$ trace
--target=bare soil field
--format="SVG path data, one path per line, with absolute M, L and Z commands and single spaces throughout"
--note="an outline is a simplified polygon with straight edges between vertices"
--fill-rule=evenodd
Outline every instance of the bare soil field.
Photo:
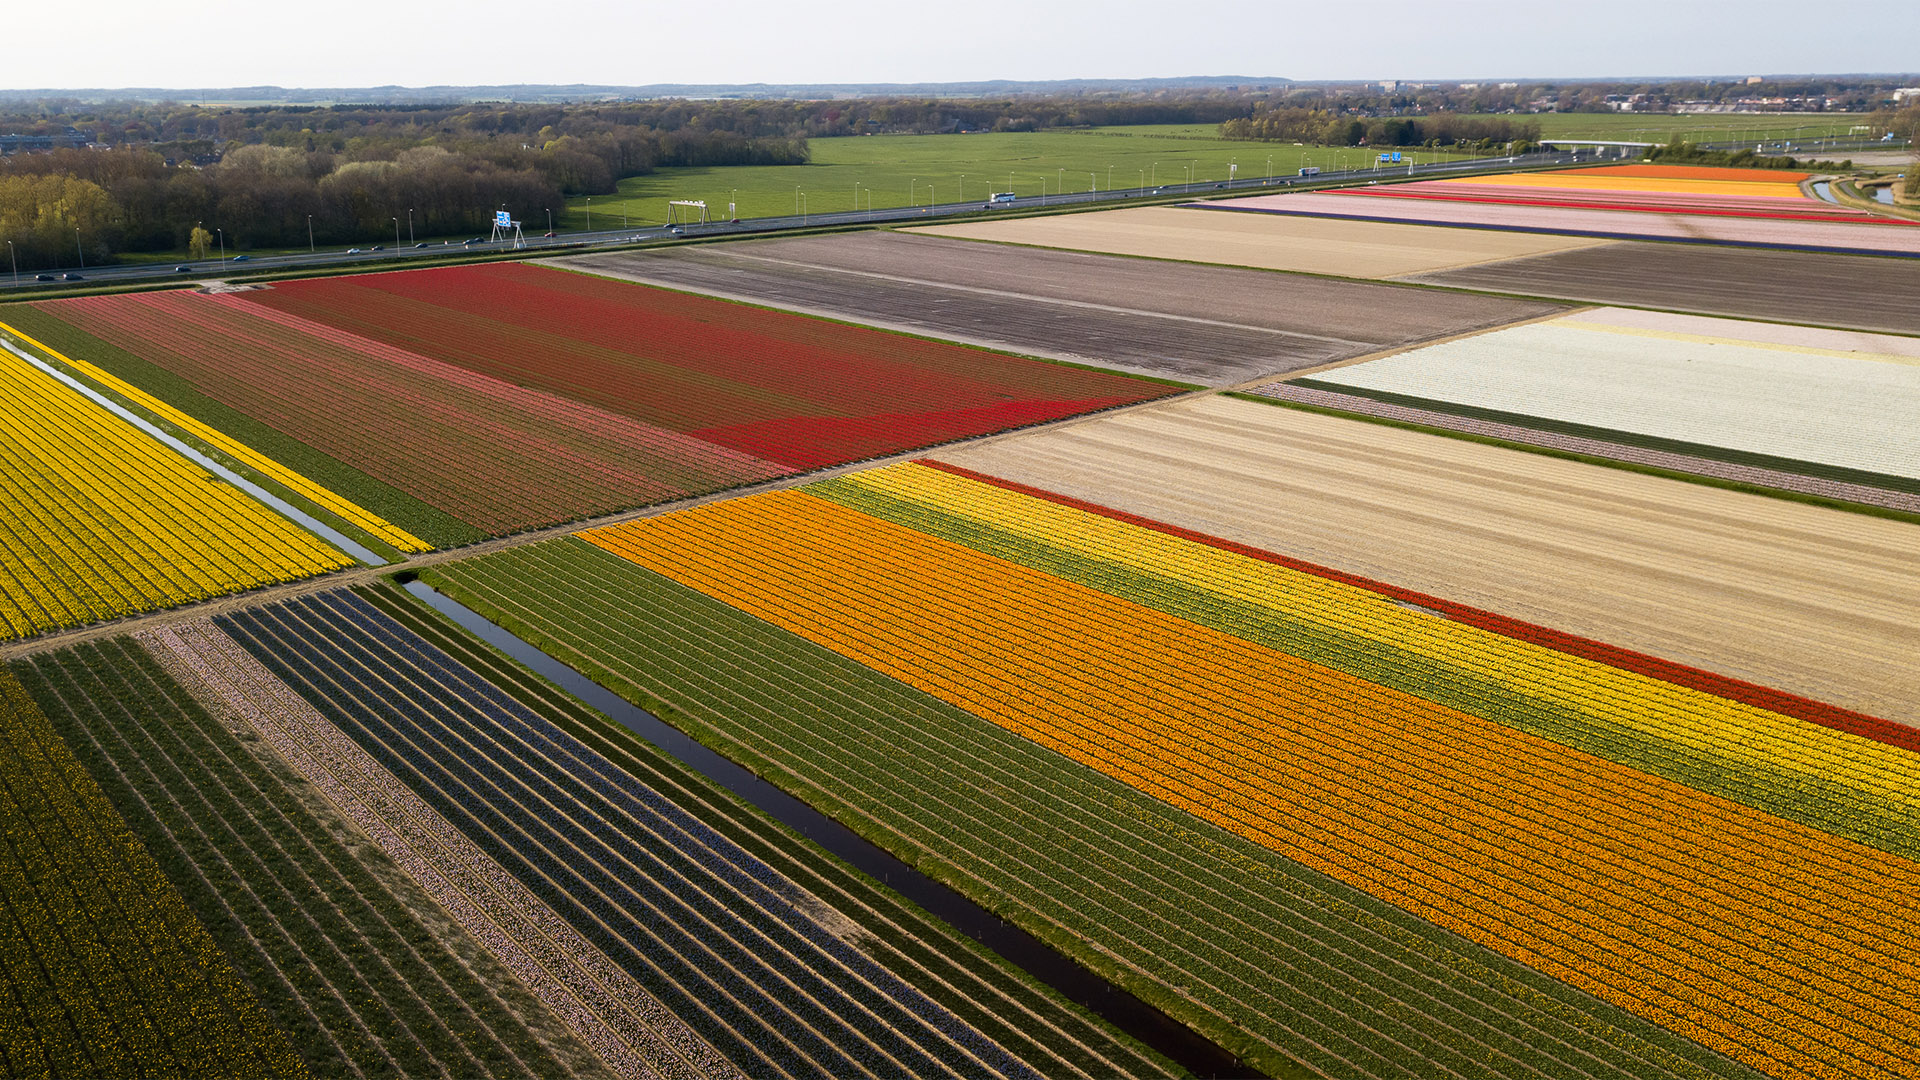
M 1552 314 L 1559 305 L 1268 272 L 1161 262 L 884 232 L 860 232 L 829 236 L 705 245 L 671 250 L 602 254 L 552 260 L 555 265 L 1004 349 L 1213 386 L 1228 386 L 1407 344 Z
M 1920 335 L 1920 260 L 1641 242 L 1623 242 L 1418 275 L 1408 279 L 1434 284 L 1582 300 Z
M 1920 575 L 1920 526 L 1228 398 L 1209 396 L 1004 438 L 936 455 L 942 460 L 1562 630 L 1906 723 L 1920 719 Z
M 924 227 L 914 232 L 968 239 L 1349 277 L 1382 278 L 1437 271 L 1525 255 L 1582 248 L 1607 241 L 1575 237 L 1487 231 L 1477 233 L 1447 228 L 1281 215 L 1220 213 L 1177 207 L 1146 207 L 1110 211 Z M 1291 200 L 1308 196 L 1274 196 Z

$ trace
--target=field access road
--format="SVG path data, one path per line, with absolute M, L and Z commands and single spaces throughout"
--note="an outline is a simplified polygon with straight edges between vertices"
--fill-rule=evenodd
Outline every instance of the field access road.
M 261 273 L 279 274 L 339 266 L 367 265 L 368 269 L 392 269 L 391 262 L 434 262 L 452 256 L 606 248 L 706 237 L 779 232 L 800 229 L 922 221 L 984 212 L 980 201 L 820 214 L 801 214 L 685 225 L 572 232 L 554 237 L 535 236 L 516 244 L 513 240 L 394 244 L 376 237 L 359 250 L 266 255 L 89 267 L 75 266 L 15 274 L 0 271 L 0 291 L 47 292 L 75 288 L 177 281 L 191 285 L 211 278 L 225 280 Z M 1256 192 L 1284 189 L 1300 182 L 1298 177 L 1272 177 L 1057 195 L 1022 198 L 1006 209 L 1029 210 L 1102 203 L 1126 204 L 1144 198 L 1204 197 L 1232 191 Z M 1546 152 L 1520 156 L 1440 162 L 1393 171 L 1392 175 L 1438 176 L 1577 163 L 1594 159 L 1592 154 Z M 1311 179 L 1315 186 L 1335 186 L 1382 178 L 1382 173 L 1367 168 L 1324 172 Z M 77 275 L 77 281 L 60 280 L 67 274 Z
M 1403 280 L 1450 286 L 1804 324 L 1920 335 L 1920 260 L 1820 253 L 1646 242 L 1621 242 L 1414 275 Z
M 1391 285 L 964 241 L 896 232 L 864 232 L 554 259 L 554 265 L 979 345 L 1211 386 L 1228 386 L 1417 342 L 1553 314 L 1559 305 Z
M 1597 640 L 1904 723 L 1920 722 L 1920 575 L 1920 530 L 1901 522 L 1214 395 L 1005 435 L 935 454 L 940 460 Z

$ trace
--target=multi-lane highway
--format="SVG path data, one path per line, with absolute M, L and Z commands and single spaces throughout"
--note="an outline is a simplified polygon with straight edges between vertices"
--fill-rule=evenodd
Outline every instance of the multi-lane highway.
M 522 251 L 555 252 L 720 235 L 761 233 L 873 223 L 917 221 L 979 213 L 987 208 L 979 201 L 757 218 L 728 222 L 573 232 L 553 237 L 534 237 L 519 241 L 428 242 L 402 246 L 197 260 L 178 263 L 68 267 L 0 277 L 0 290 L 49 291 L 91 285 L 149 283 L 163 278 L 189 282 L 358 264 L 386 264 L 443 259 L 451 255 Z M 1592 153 L 1551 152 L 1517 156 L 1322 172 L 1310 178 L 1281 176 L 1023 197 L 996 209 L 1003 212 L 1099 203 L 1123 204 L 1143 199 L 1214 196 L 1227 191 L 1264 191 L 1304 186 L 1349 185 L 1366 181 L 1574 163 L 1592 159 Z

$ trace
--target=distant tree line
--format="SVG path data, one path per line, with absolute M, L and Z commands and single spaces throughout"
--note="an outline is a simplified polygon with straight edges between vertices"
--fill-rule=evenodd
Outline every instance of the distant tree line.
M 1666 163 L 1763 169 L 1831 171 L 1848 171 L 1853 165 L 1851 159 L 1839 162 L 1757 154 L 1750 147 L 1731 152 L 1707 150 L 1688 142 L 1681 141 L 1650 147 L 1645 154 L 1646 160 Z
M 1219 126 L 1223 138 L 1296 142 L 1335 146 L 1458 147 L 1487 150 L 1513 143 L 1533 143 L 1539 139 L 1541 131 L 1539 123 L 1498 116 L 1474 116 L 1443 113 L 1429 116 L 1363 116 L 1325 108 L 1282 106 L 1257 108 L 1250 116 L 1226 120 Z

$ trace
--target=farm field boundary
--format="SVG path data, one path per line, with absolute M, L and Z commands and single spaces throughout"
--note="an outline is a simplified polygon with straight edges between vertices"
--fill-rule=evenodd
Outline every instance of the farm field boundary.
M 938 453 L 938 460 L 1470 606 L 1897 722 L 1920 723 L 1920 677 L 1904 658 L 1920 648 L 1920 631 L 1909 614 L 1920 605 L 1908 567 L 1920 554 L 1920 544 L 1909 524 L 1218 396 Z
M 866 945 L 897 970 L 919 972 L 919 984 L 968 1021 L 1028 1061 L 1054 1060 L 1050 1073 L 1149 1075 L 1166 1070 L 1167 1064 L 1075 1005 L 1036 985 L 1009 963 L 874 878 L 839 859 L 706 776 L 585 703 L 408 596 L 384 583 L 356 590 L 362 598 L 667 797 L 805 889 L 825 899 L 864 930 Z
M 234 459 L 403 552 L 416 552 L 430 549 L 425 542 L 264 455 L 227 436 L 92 363 L 77 360 L 8 324 L 0 321 L 0 330 L 28 344 L 72 371 Z M 8 309 L 7 316 L 20 322 L 20 310 Z
M 1371 682 L 886 522 L 795 490 L 736 500 L 587 535 L 595 543 L 1323 871 L 1764 1071 L 1783 1077 L 1823 1077 L 1837 1054 L 1871 1072 L 1900 1073 L 1909 1027 L 1920 1017 L 1899 1006 L 1910 965 L 1890 954 L 1859 979 L 1852 960 L 1887 950 L 1879 928 L 1908 908 L 1919 864 Z M 1785 771 L 1797 777 L 1801 737 L 1826 736 L 1835 763 L 1862 743 L 1799 724 Z M 1724 702 L 1705 696 L 1678 711 L 1718 725 Z M 1664 690 L 1650 683 L 1621 691 L 1655 715 Z M 1861 781 L 1876 786 L 1895 775 L 1884 762 L 1866 766 Z M 1399 613 L 1399 621 L 1453 639 L 1462 633 Z M 1638 712 L 1604 692 L 1600 711 Z M 1910 764 L 1910 752 L 1881 747 L 1888 760 Z M 1541 690 L 1572 689 L 1549 676 Z M 1891 799 L 1920 804 L 1920 790 Z
M 1881 488 L 1814 480 L 1795 473 L 1726 463 L 1702 456 L 1633 447 L 1622 442 L 1544 432 L 1536 428 L 1479 419 L 1327 389 L 1317 389 L 1293 380 L 1233 391 L 1231 396 L 1473 441 L 1680 480 L 1920 524 L 1920 500 Z
M 425 579 L 504 626 L 823 808 L 897 854 L 963 889 L 1270 1072 L 1295 1075 L 1297 1054 L 1339 1073 L 1406 1074 L 1377 1055 L 1484 1054 L 1487 1039 L 1522 1055 L 1531 1031 L 1596 1075 L 1744 1075 L 1744 1071 L 1660 1030 L 1229 834 L 1197 826 L 1183 813 L 864 667 L 579 541 L 565 539 L 432 570 Z M 1391 985 L 1429 1002 L 1416 1019 L 1391 1009 L 1374 988 Z
M 1385 291 L 1389 286 L 1189 264 L 1160 263 L 999 244 L 970 243 L 918 234 L 883 232 L 567 260 L 564 265 L 822 314 L 1050 355 L 1078 362 L 1215 385 L 1230 385 L 1270 372 L 1310 367 L 1395 344 L 1513 321 L 1553 311 L 1548 305 L 1443 292 Z
M 1920 495 L 1920 452 L 1896 420 L 1920 412 L 1920 341 L 1910 338 L 1785 327 L 1695 316 L 1599 308 L 1391 355 L 1296 381 L 1304 386 L 1564 434 L 1624 443 L 1909 495 Z M 1702 402 L 1712 402 L 1712 421 L 1702 420 Z M 1660 385 L 1661 396 L 1643 393 Z
M 14 1075 L 143 1075 L 211 1073 L 297 1077 L 309 1075 L 301 1058 L 230 964 L 156 861 L 11 671 L 0 670 L 0 825 L 8 841 L 0 856 L 9 931 L 0 940 L 0 1062 Z
M 1635 241 L 1544 254 L 1408 276 L 1407 281 L 1456 288 L 1479 289 L 1760 320 L 1920 336 L 1920 308 L 1909 300 L 1920 293 L 1920 260 Z

